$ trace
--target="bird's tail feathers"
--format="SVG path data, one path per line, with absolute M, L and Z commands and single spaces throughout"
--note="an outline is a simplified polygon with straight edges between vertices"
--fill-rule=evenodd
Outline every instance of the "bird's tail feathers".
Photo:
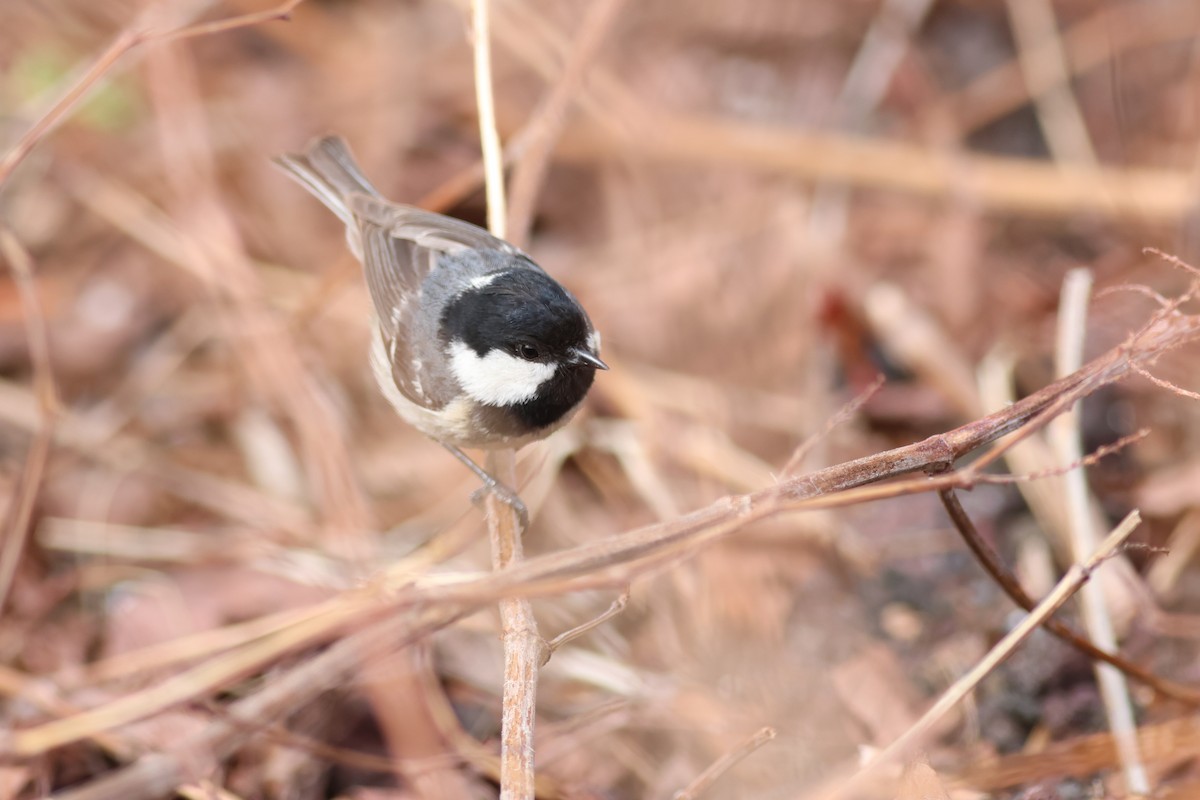
M 378 196 L 378 192 L 362 173 L 343 139 L 336 136 L 326 136 L 311 143 L 303 154 L 284 154 L 273 159 L 275 163 L 312 193 L 347 225 L 351 225 L 353 218 L 346 199 L 353 194 L 363 194 Z

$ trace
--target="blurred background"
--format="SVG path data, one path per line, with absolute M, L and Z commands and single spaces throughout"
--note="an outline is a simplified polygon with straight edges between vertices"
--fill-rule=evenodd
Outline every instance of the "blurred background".
M 1053 381 L 1056 310 L 1067 270 L 1090 268 L 1098 290 L 1135 283 L 1171 295 L 1190 277 L 1142 250 L 1145 246 L 1196 260 L 1200 162 L 1200 7 L 1192 0 L 759 0 L 495 0 L 493 13 L 497 114 L 531 232 L 524 248 L 579 297 L 602 333 L 606 361 L 585 409 L 566 431 L 520 454 L 523 494 L 534 511 L 529 553 L 558 552 L 772 484 L 805 441 L 792 472 L 805 472 L 917 440 L 964 423 Z M 395 418 L 367 373 L 367 294 L 336 219 L 268 162 L 326 132 L 344 135 L 384 195 L 485 224 L 466 0 L 307 0 L 282 20 L 176 41 L 149 41 L 126 54 L 0 187 L 0 218 L 31 255 L 59 413 L 39 404 L 29 332 L 38 326 L 13 271 L 0 275 L 0 505 L 7 517 L 0 575 L 3 726 L 24 727 L 114 700 L 224 651 L 213 634 L 310 608 L 406 558 L 423 577 L 489 568 L 484 522 L 468 500 L 477 483 L 453 458 Z M 538 763 L 544 797 L 667 798 L 764 725 L 779 735 L 719 779 L 705 797 L 801 798 L 850 774 L 863 751 L 892 741 L 1018 617 L 968 554 L 933 496 L 917 495 L 835 511 L 787 515 L 744 529 L 633 585 L 628 609 L 552 657 L 539 690 Z M 496 613 L 483 611 L 388 657 L 365 660 L 358 680 L 309 700 L 268 735 L 255 736 L 211 776 L 231 797 L 493 797 L 502 671 Z M 1083 439 L 1089 451 L 1147 426 L 1150 436 L 1087 470 L 1095 507 L 1108 526 L 1137 506 L 1146 519 L 1113 600 L 1126 654 L 1181 681 L 1199 682 L 1200 587 L 1191 558 L 1200 542 L 1198 404 L 1137 377 L 1083 403 Z M 930 770 L 954 796 L 1083 797 L 1123 791 L 1088 660 L 1039 633 L 927 742 Z M 6 0 L 0 7 L 0 140 L 5 152 L 124 30 L 164 30 L 269 9 L 262 1 Z M 116 731 L 125 752 L 91 739 L 0 767 L 0 797 L 31 797 L 93 778 L 209 724 L 226 704 L 305 656 L 302 651 L 184 706 Z M 982 486 L 963 498 L 971 517 L 1036 597 L 1047 591 L 1068 558 L 1056 485 Z M 1147 291 L 1103 292 L 1087 319 L 1087 357 L 1114 347 L 1158 307 Z M 1146 755 L 1156 785 L 1195 789 L 1197 732 L 1173 727 L 1175 738 Z M 604 611 L 616 593 L 596 590 L 534 603 L 547 639 Z M 1160 359 L 1155 375 L 1197 391 L 1195 349 Z M 1134 687 L 1141 723 L 1166 725 L 1184 709 Z M 829 423 L 881 374 L 887 381 L 848 421 Z M 1007 467 L 1025 473 L 1056 466 L 1035 452 Z M 550 147 L 544 176 L 516 176 Z M 44 471 L 30 456 L 52 435 Z

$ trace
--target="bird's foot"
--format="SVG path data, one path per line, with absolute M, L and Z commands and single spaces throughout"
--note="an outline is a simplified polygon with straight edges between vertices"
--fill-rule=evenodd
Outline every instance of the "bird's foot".
M 484 485 L 472 493 L 471 500 L 477 506 L 486 511 L 486 499 L 489 494 L 495 496 L 498 501 L 510 507 L 517 516 L 519 521 L 521 531 L 527 530 L 529 525 L 529 517 L 527 508 L 524 502 L 516 492 L 504 484 L 489 476 L 484 482 Z

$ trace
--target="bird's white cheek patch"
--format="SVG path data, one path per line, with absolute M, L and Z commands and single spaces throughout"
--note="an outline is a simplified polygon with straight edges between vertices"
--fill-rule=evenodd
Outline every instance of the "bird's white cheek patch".
M 479 403 L 492 406 L 502 406 L 520 403 L 534 398 L 540 385 L 550 378 L 556 370 L 556 365 L 526 361 L 497 349 L 490 351 L 481 358 L 472 348 L 460 341 L 453 341 L 449 347 L 450 363 L 453 374 L 466 393 Z

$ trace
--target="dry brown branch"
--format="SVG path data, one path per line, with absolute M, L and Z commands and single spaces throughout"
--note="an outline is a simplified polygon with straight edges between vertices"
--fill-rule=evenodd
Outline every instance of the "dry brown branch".
M 556 650 L 588 633 L 624 611 L 628 603 L 630 595 L 627 587 L 606 611 L 595 617 L 558 635 L 546 643 L 543 665 Z
M 27 453 L 19 482 L 14 493 L 15 500 L 8 507 L 3 524 L 3 548 L 0 552 L 0 612 L 6 604 L 19 561 L 24 551 L 34 507 L 54 439 L 59 403 L 51 360 L 47 326 L 34 280 L 34 267 L 32 259 L 11 231 L 0 226 L 0 251 L 9 265 L 19 292 L 28 344 L 34 369 L 33 378 L 39 421 Z
M 77 80 L 73 81 L 61 97 L 21 136 L 11 150 L 0 159 L 0 185 L 4 184 L 13 171 L 43 138 L 55 129 L 114 67 L 124 55 L 144 44 L 157 41 L 170 41 L 222 32 L 279 19 L 289 19 L 290 12 L 304 0 L 286 0 L 273 10 L 246 14 L 219 21 L 181 26 L 171 30 L 155 30 L 146 26 L 161 10 L 152 4 L 139 21 L 121 31 L 109 46 Z M 189 13 L 201 13 L 204 4 L 193 4 Z
M 1182 397 L 1194 400 L 1200 400 L 1200 393 L 1185 389 L 1171 382 L 1154 375 L 1140 365 L 1133 368 L 1136 373 L 1155 385 L 1167 390 Z
M 1060 477 L 1078 469 L 1094 466 L 1109 456 L 1121 451 L 1149 436 L 1151 431 L 1147 428 L 1122 437 L 1111 443 L 1098 447 L 1092 452 L 1065 465 L 1027 473 L 1004 475 L 995 474 L 981 475 L 978 479 L 980 483 L 992 483 L 997 484 L 1034 482 L 1048 478 Z
M 500 783 L 502 798 L 534 798 L 535 782 L 533 743 L 539 666 L 543 663 L 545 645 L 539 633 L 529 600 L 521 597 L 499 597 L 504 651 L 504 673 L 501 724 L 502 738 Z M 520 518 L 516 510 L 493 494 L 489 494 L 487 503 L 489 535 L 492 549 L 493 569 L 499 574 L 519 567 L 524 559 Z M 489 452 L 487 468 L 492 475 L 507 486 L 515 486 L 515 459 L 511 450 Z
M 321 641 L 352 624 L 382 613 L 419 610 L 449 621 L 465 612 L 507 599 L 553 595 L 583 589 L 627 584 L 635 576 L 658 571 L 722 537 L 782 511 L 840 507 L 917 492 L 968 488 L 976 483 L 976 474 L 1002 447 L 958 472 L 944 472 L 959 458 L 1007 434 L 1041 426 L 1088 393 L 1131 374 L 1133 365 L 1152 362 L 1165 352 L 1200 337 L 1200 320 L 1163 310 L 1125 342 L 1069 376 L 1000 411 L 924 441 L 834 466 L 744 495 L 728 497 L 681 518 L 532 559 L 486 575 L 415 583 L 406 567 L 397 574 L 398 585 L 388 597 L 375 590 L 341 595 L 302 622 L 208 665 L 201 665 L 136 698 L 123 699 L 77 716 L 10 733 L 0 742 L 2 752 L 26 757 L 204 695 L 281 657 L 294 648 Z M 863 485 L 921 470 L 937 473 L 931 477 L 896 481 L 877 486 Z M 540 656 L 541 639 L 537 639 L 533 670 Z
M 920 146 L 898 142 L 799 132 L 739 121 L 692 116 L 662 114 L 647 122 L 641 135 L 619 138 L 599 128 L 577 126 L 566 133 L 557 152 L 563 160 L 591 162 L 630 153 L 668 163 L 714 163 L 734 164 L 809 180 L 842 181 L 855 186 L 903 191 L 927 198 L 969 198 L 990 210 L 1051 217 L 1093 212 L 1136 221 L 1178 224 L 1195 207 L 1192 179 L 1188 173 L 1149 168 L 1103 168 L 1096 170 L 1029 159 L 936 152 Z

